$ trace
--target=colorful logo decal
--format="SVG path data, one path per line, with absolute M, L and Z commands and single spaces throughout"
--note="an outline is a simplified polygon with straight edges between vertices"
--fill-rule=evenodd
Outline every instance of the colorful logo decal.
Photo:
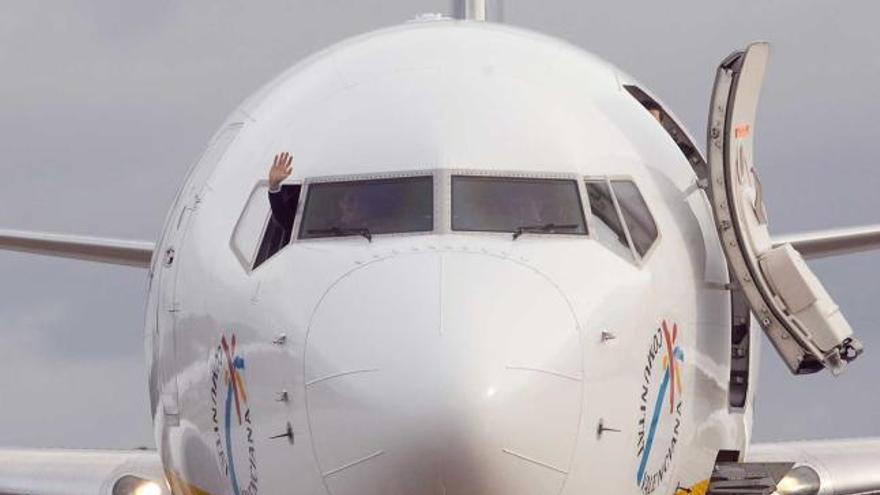
M 212 386 L 211 390 L 213 427 L 215 435 L 215 445 L 221 469 L 227 477 L 231 485 L 234 495 L 256 495 L 258 491 L 257 467 L 254 440 L 254 434 L 244 381 L 242 375 L 245 370 L 245 360 L 236 354 L 236 338 L 234 333 L 228 341 L 224 334 L 219 345 L 214 351 L 211 368 Z M 242 474 L 246 474 L 246 479 L 240 480 Z
M 679 435 L 683 407 L 681 370 L 679 363 L 684 361 L 684 353 L 677 343 L 678 329 L 676 323 L 670 328 L 665 319 L 653 336 L 646 358 L 643 374 L 637 441 L 638 470 L 636 476 L 637 483 L 645 495 L 653 493 L 664 481 L 671 465 Z M 656 444 L 658 432 L 664 437 L 668 437 L 662 457 L 657 454 Z M 661 366 L 656 366 L 659 355 Z M 655 387 L 657 380 L 659 374 L 659 387 Z

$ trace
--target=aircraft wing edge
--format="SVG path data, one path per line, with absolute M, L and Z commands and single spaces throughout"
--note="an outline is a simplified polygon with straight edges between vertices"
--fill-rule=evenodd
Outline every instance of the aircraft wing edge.
M 880 493 L 880 438 L 865 438 L 861 439 L 851 439 L 752 444 L 746 457 L 747 462 L 795 462 L 795 467 L 779 484 L 778 493 L 814 493 L 818 495 L 864 495 Z M 819 485 L 810 490 L 806 489 L 811 477 Z M 811 474 L 810 469 L 817 475 L 818 480 Z
M 56 495 L 132 495 L 145 492 L 156 493 L 155 487 L 152 491 L 140 489 L 145 484 L 155 483 L 162 495 L 168 492 L 160 457 L 156 451 L 34 449 L 0 449 L 0 494 Z
M 149 268 L 155 246 L 153 242 L 143 241 L 137 241 L 59 234 L 25 231 L 0 229 L 0 250 L 7 250 L 33 254 L 82 260 L 141 268 Z
M 773 241 L 774 247 L 790 243 L 805 259 L 813 259 L 880 249 L 880 224 L 872 225 L 810 232 L 774 237 Z

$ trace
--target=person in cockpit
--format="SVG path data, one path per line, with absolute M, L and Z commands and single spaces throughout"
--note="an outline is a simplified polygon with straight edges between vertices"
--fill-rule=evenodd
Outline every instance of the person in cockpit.
M 299 197 L 299 185 L 291 185 L 282 187 L 282 182 L 292 174 L 292 155 L 286 151 L 276 155 L 269 171 L 268 181 L 269 189 L 268 195 L 273 219 L 288 231 L 292 228 Z M 337 202 L 335 215 L 337 226 L 343 228 L 355 228 L 363 226 L 363 200 L 355 191 L 349 190 L 342 193 Z M 287 188 L 296 188 L 296 190 L 285 194 Z
M 663 112 L 659 105 L 653 102 L 649 102 L 644 105 L 648 111 L 656 120 L 662 124 L 663 120 Z
M 356 195 L 354 191 L 346 191 L 339 200 L 337 204 L 338 212 L 338 223 L 341 228 L 357 228 L 364 227 L 364 221 L 363 200 Z
M 292 174 L 292 155 L 286 151 L 275 155 L 274 161 L 270 168 L 268 177 L 269 193 L 268 193 L 273 219 L 281 225 L 286 230 L 292 229 L 293 222 L 299 195 L 297 190 L 295 194 L 287 195 L 283 194 L 281 183 Z
M 297 184 L 282 186 L 282 182 L 292 174 L 292 156 L 287 152 L 277 154 L 269 170 L 268 179 L 269 190 L 268 197 L 271 208 L 271 219 L 268 223 L 253 267 L 256 268 L 290 242 L 296 210 L 298 204 L 301 186 Z

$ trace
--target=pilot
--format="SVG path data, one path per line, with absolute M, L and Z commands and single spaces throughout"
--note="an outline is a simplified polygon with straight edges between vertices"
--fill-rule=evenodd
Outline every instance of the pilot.
M 650 102 L 646 104 L 646 107 L 649 112 L 656 120 L 662 124 L 663 116 L 663 112 L 661 108 L 656 103 Z
M 292 174 L 292 155 L 286 151 L 275 155 L 273 163 L 269 171 L 268 181 L 269 185 L 269 200 L 273 219 L 281 225 L 288 233 L 292 228 L 299 196 L 299 186 L 291 186 L 296 188 L 290 192 L 293 194 L 285 194 L 280 184 Z
M 360 228 L 365 226 L 363 212 L 364 207 L 362 199 L 357 196 L 354 191 L 349 190 L 344 192 L 337 205 L 339 215 L 338 220 L 340 228 Z
M 517 202 L 515 206 L 518 219 L 517 226 L 536 226 L 544 224 L 546 220 L 545 210 L 543 202 L 538 198 L 532 195 L 523 195 Z

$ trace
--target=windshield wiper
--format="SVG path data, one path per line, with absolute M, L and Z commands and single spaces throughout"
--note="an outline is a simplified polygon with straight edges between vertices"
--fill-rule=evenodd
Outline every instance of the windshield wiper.
M 370 242 L 372 242 L 372 235 L 368 227 L 352 228 L 344 228 L 336 226 L 331 227 L 322 229 L 310 229 L 306 232 L 310 234 L 340 236 L 361 235 Z
M 575 224 L 561 224 L 547 223 L 549 224 L 539 225 L 521 226 L 517 227 L 513 234 L 513 240 L 516 240 L 525 233 L 549 233 L 558 230 L 570 230 L 577 229 L 579 226 Z

